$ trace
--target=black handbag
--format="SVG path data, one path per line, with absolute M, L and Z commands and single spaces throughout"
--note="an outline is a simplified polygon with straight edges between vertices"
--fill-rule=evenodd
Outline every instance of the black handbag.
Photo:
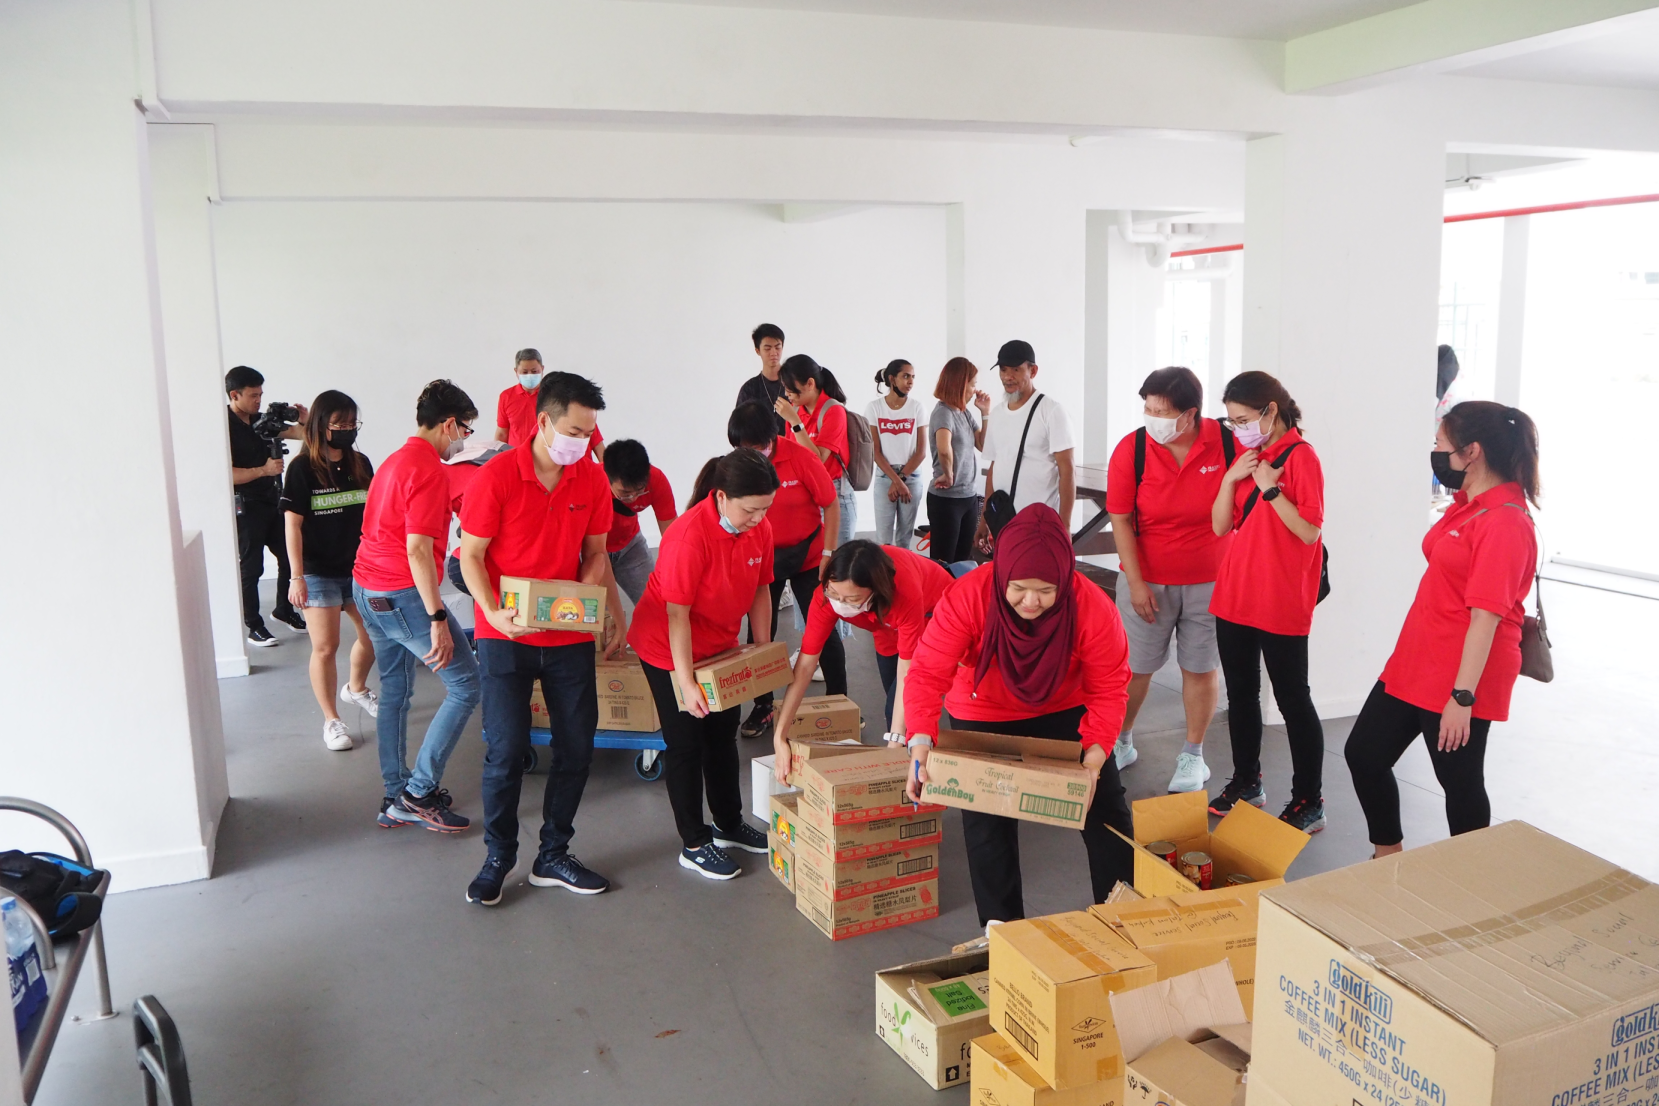
M 89 928 L 99 920 L 103 901 L 95 892 L 105 873 L 86 867 L 68 858 L 52 853 L 27 853 L 11 850 L 0 853 L 0 893 L 13 895 L 27 903 L 38 913 L 53 938 L 67 937 Z
M 1329 574 L 1329 545 L 1322 542 L 1322 557 L 1320 581 L 1315 605 L 1322 602 L 1329 596 L 1331 589 Z M 1259 486 L 1253 489 L 1242 510 L 1239 526 L 1242 526 L 1261 496 L 1261 490 Z M 1274 469 L 1282 469 L 1290 456 L 1303 442 L 1299 441 L 1291 444 L 1275 461 L 1269 463 Z
M 821 525 L 801 541 L 787 547 L 778 547 L 774 549 L 774 573 L 773 582 L 784 581 L 803 571 L 805 558 L 811 546 L 822 530 Z
M 993 540 L 1017 513 L 1014 498 L 1021 469 L 1026 441 L 1037 407 L 1045 396 L 1038 394 L 1031 402 L 1031 406 L 1021 437 L 1013 474 L 1008 491 L 997 489 L 984 503 L 983 516 Z

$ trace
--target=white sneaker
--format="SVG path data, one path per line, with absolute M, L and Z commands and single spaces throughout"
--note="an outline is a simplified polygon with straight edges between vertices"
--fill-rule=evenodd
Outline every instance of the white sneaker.
M 339 696 L 341 701 L 358 706 L 364 710 L 371 718 L 378 718 L 378 701 L 376 692 L 372 689 L 367 688 L 361 693 L 352 692 L 348 685 L 342 687 Z
M 820 665 L 815 668 L 812 678 L 812 682 L 825 682 L 824 676 Z M 789 656 L 789 664 L 792 670 L 797 662 L 800 653 L 798 649 Z
M 1117 769 L 1121 772 L 1128 767 L 1135 763 L 1138 758 L 1138 751 L 1133 744 L 1132 733 L 1127 735 L 1120 734 L 1114 749 L 1114 757 Z
M 1185 793 L 1203 790 L 1206 782 L 1211 777 L 1211 771 L 1200 754 L 1182 752 L 1178 756 L 1175 770 L 1168 788 L 1169 793 Z
M 325 723 L 323 734 L 324 743 L 326 748 L 332 751 L 345 751 L 353 749 L 353 740 L 344 722 L 338 718 Z

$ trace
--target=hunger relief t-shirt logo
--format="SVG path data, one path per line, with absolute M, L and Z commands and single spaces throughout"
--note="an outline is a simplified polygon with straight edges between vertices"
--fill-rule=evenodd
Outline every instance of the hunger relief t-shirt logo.
M 1223 467 L 1220 465 L 1211 465 L 1209 466 L 1200 466 L 1199 470 L 1200 474 L 1207 474 L 1213 472 L 1218 471 Z

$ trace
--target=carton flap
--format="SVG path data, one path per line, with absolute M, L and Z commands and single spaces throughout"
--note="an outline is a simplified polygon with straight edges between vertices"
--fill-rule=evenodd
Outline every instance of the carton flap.
M 1024 759 L 1034 757 L 1065 762 L 1072 766 L 1079 765 L 1083 748 L 1076 742 L 1041 738 L 1012 736 L 971 731 L 941 730 L 935 737 L 936 748 Z
M 1208 794 L 1201 791 L 1161 796 L 1134 801 L 1132 805 L 1133 825 L 1136 843 L 1143 844 L 1159 840 L 1177 842 L 1208 834 Z
M 802 771 L 810 776 L 818 776 L 830 784 L 882 781 L 905 777 L 910 759 L 907 750 L 870 747 L 865 751 L 807 761 Z
M 1253 858 L 1276 876 L 1283 876 L 1291 864 L 1311 839 L 1309 835 L 1249 804 L 1240 802 L 1219 822 L 1211 837 L 1218 848 L 1225 847 Z
M 1131 1064 L 1134 1071 L 1183 1106 L 1232 1106 L 1237 1101 L 1241 1082 L 1241 1073 L 1215 1060 L 1199 1048 L 1179 1038 L 1172 1038 Z
M 1253 1053 L 1253 1025 L 1247 1021 L 1233 1025 L 1212 1026 L 1211 1030 L 1220 1038 L 1229 1042 L 1247 1057 Z
M 1233 1025 L 1247 1020 L 1228 962 L 1222 961 L 1195 971 L 1109 996 L 1123 1052 L 1131 1063 L 1171 1037 L 1189 1041 L 1205 1036 L 1213 1025 Z

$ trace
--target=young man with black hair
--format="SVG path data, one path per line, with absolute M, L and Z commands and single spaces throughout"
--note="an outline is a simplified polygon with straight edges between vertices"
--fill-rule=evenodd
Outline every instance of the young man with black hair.
M 450 809 L 450 794 L 439 785 L 444 768 L 480 698 L 477 661 L 464 641 L 457 645 L 439 591 L 451 516 L 449 481 L 442 461 L 460 451 L 472 431 L 477 409 L 464 391 L 446 379 L 430 382 L 416 402 L 417 432 L 383 462 L 370 486 L 353 574 L 353 597 L 375 649 L 381 689 L 376 731 L 385 793 L 377 823 L 385 829 L 421 822 L 434 831 L 457 834 L 471 823 Z M 407 723 L 417 667 L 424 662 L 444 683 L 447 691 L 426 732 L 412 772 L 406 763 Z
M 650 548 L 643 535 L 637 515 L 647 507 L 653 508 L 660 535 L 677 516 L 673 491 L 665 474 L 653 465 L 643 444 L 627 438 L 610 443 L 602 463 L 612 491 L 613 521 L 606 547 L 619 588 L 637 605 L 644 591 L 654 564 Z
M 226 373 L 225 386 L 228 398 L 230 455 L 237 506 L 237 524 L 243 613 L 250 646 L 272 647 L 280 643 L 266 627 L 260 612 L 258 583 L 263 571 L 267 548 L 277 557 L 278 571 L 273 617 L 298 633 L 307 633 L 306 623 L 289 599 L 291 571 L 286 549 L 283 513 L 280 506 L 283 459 L 271 457 L 269 443 L 251 428 L 261 409 L 263 375 L 249 366 L 236 366 Z M 299 421 L 282 432 L 281 438 L 302 440 L 307 409 L 295 404 Z
M 761 363 L 761 370 L 757 375 L 745 381 L 740 388 L 734 408 L 749 402 L 759 403 L 769 411 L 773 411 L 778 401 L 784 397 L 785 391 L 780 375 L 785 339 L 784 333 L 776 324 L 764 323 L 755 328 L 751 336 L 755 352 Z M 789 427 L 781 415 L 774 414 L 777 436 L 789 433 Z
M 574 820 L 589 773 L 598 718 L 594 634 L 520 627 L 498 601 L 501 575 L 578 581 L 607 588 L 607 617 L 602 643 L 608 657 L 623 647 L 627 626 L 605 545 L 613 520 L 611 488 L 601 467 L 590 459 L 590 439 L 605 403 L 600 388 L 579 375 L 557 372 L 544 375 L 537 392 L 537 432 L 529 441 L 488 461 L 472 482 L 462 508 L 460 566 L 476 606 L 475 637 L 482 678 L 486 752 L 482 779 L 487 860 L 466 891 L 466 901 L 492 907 L 500 901 L 504 881 L 516 863 L 519 833 L 518 813 L 525 757 L 529 749 L 532 692 L 539 681 L 548 711 L 552 761 L 545 789 L 539 847 L 528 881 L 536 887 L 562 887 L 584 896 L 606 891 L 610 883 L 569 853 Z

